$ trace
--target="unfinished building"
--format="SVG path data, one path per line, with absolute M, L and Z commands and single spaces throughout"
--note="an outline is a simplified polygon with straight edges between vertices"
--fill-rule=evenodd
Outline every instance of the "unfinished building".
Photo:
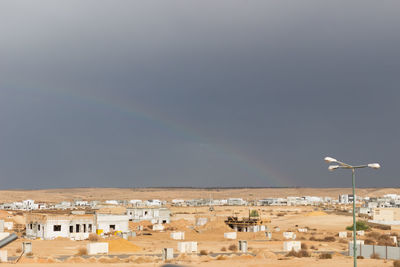
M 267 230 L 266 229 L 265 223 L 270 223 L 270 220 L 261 220 L 260 218 L 246 217 L 242 218 L 241 220 L 237 217 L 229 216 L 225 222 L 228 226 L 236 231 L 241 232 L 254 232 L 263 231 Z
M 25 215 L 26 223 L 26 236 L 33 239 L 40 238 L 40 239 L 49 240 L 59 237 L 63 237 L 78 240 L 87 239 L 91 233 L 96 233 L 96 221 L 95 214 L 69 214 L 53 212 L 51 213 L 47 212 L 45 213 L 29 213 Z
M 145 221 L 149 221 L 154 224 L 159 224 L 170 223 L 170 210 L 167 208 L 145 207 L 135 207 L 131 208 L 127 208 L 127 214 L 129 218 L 129 220 L 134 222 Z

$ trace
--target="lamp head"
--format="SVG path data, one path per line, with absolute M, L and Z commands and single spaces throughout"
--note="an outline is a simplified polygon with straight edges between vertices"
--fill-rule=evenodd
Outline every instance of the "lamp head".
M 328 163 L 332 163 L 337 162 L 337 160 L 331 157 L 325 157 L 324 160 Z
M 337 165 L 330 165 L 328 168 L 329 171 L 333 171 L 341 166 Z
M 368 164 L 368 166 L 369 168 L 378 169 L 380 168 L 380 164 L 378 163 L 372 163 Z

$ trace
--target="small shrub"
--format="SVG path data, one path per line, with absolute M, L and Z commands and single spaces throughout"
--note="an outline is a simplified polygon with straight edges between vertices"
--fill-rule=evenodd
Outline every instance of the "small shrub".
M 400 267 L 400 260 L 395 260 L 393 263 L 393 267 Z
M 208 251 L 205 250 L 201 250 L 200 253 L 200 255 L 208 255 Z
M 370 256 L 371 259 L 380 259 L 380 258 L 379 254 L 375 253 L 372 253 Z
M 319 255 L 319 259 L 332 259 L 332 254 L 327 253 L 323 253 Z
M 316 248 L 313 244 L 310 248 L 310 249 L 317 250 L 319 248 Z
M 301 245 L 301 249 L 303 250 L 307 250 L 308 248 L 307 244 L 303 243 Z
M 311 241 L 317 241 L 317 239 L 313 236 L 312 236 L 308 239 Z
M 21 248 L 17 248 L 16 251 L 16 253 L 21 253 L 22 251 L 22 249 Z
M 288 214 L 284 212 L 279 212 L 281 213 L 275 214 L 279 217 L 282 217 Z
M 293 250 L 289 252 L 286 255 L 286 257 L 296 257 L 300 258 L 305 257 L 309 257 L 311 256 L 309 252 L 306 250 L 301 250 L 297 252 Z
M 88 238 L 90 240 L 88 241 L 94 242 L 98 242 L 100 239 L 98 235 L 93 233 L 91 234 L 90 234 Z
M 29 257 L 33 256 L 33 254 L 34 253 L 30 252 L 25 255 Z
M 376 232 L 370 232 L 369 234 L 368 232 L 366 236 L 369 238 L 377 240 L 381 235 L 380 233 Z
M 86 248 L 84 247 L 82 247 L 78 249 L 78 251 L 76 255 L 81 256 L 89 254 L 88 253 Z
M 375 245 L 376 242 L 374 240 L 370 239 L 365 239 L 364 242 L 365 245 Z
M 333 236 L 328 236 L 324 238 L 324 241 L 327 242 L 332 242 L 336 241 L 336 238 Z
M 357 255 L 357 259 L 364 259 L 364 257 L 359 255 L 358 257 Z
M 237 245 L 233 244 L 229 246 L 228 249 L 232 251 L 237 251 L 238 249 Z
M 219 255 L 216 259 L 217 260 L 226 260 L 227 258 L 227 257 L 223 255 Z
M 357 231 L 364 230 L 368 230 L 369 228 L 369 227 L 366 222 L 362 221 L 357 221 L 356 224 L 356 229 Z M 353 230 L 353 225 L 346 227 L 346 230 L 351 231 Z
M 393 241 L 390 237 L 389 235 L 381 235 L 378 240 L 378 242 L 377 240 L 378 245 L 385 246 L 395 246 L 394 242 Z
M 226 247 L 222 247 L 221 250 L 222 251 L 227 251 Z
M 301 250 L 299 251 L 300 257 L 310 257 L 311 256 L 309 252 L 306 250 Z

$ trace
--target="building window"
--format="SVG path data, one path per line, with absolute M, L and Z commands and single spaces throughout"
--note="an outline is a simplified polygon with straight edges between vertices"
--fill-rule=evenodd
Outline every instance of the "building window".
M 87 231 L 87 229 L 86 224 L 83 224 L 83 232 L 86 233 Z
M 92 224 L 88 224 L 88 232 L 91 233 L 92 231 Z
M 110 230 L 115 230 L 116 229 L 115 225 L 111 225 L 109 226 Z
M 33 229 L 33 225 L 32 222 L 29 226 L 30 229 Z
M 53 225 L 53 231 L 56 232 L 60 232 L 61 230 L 61 225 Z
M 40 231 L 40 225 L 38 225 L 38 231 Z
M 69 228 L 69 232 L 72 233 L 73 233 L 73 228 L 72 224 Z
M 79 233 L 80 231 L 80 225 L 78 224 L 76 224 L 76 233 Z

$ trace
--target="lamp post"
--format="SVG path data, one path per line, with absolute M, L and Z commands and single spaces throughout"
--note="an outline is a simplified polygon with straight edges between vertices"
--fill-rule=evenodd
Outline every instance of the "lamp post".
M 356 250 L 357 252 L 356 239 L 356 227 L 355 206 L 356 199 L 355 190 L 355 169 L 366 168 L 368 167 L 374 169 L 379 169 L 380 165 L 377 163 L 372 163 L 364 165 L 353 166 L 337 160 L 333 158 L 329 157 L 324 157 L 326 158 L 324 160 L 328 163 L 335 163 L 339 165 L 331 165 L 327 168 L 331 171 L 333 171 L 337 169 L 350 169 L 352 172 L 352 182 L 353 204 L 353 251 L 354 267 L 357 267 L 357 255 Z

